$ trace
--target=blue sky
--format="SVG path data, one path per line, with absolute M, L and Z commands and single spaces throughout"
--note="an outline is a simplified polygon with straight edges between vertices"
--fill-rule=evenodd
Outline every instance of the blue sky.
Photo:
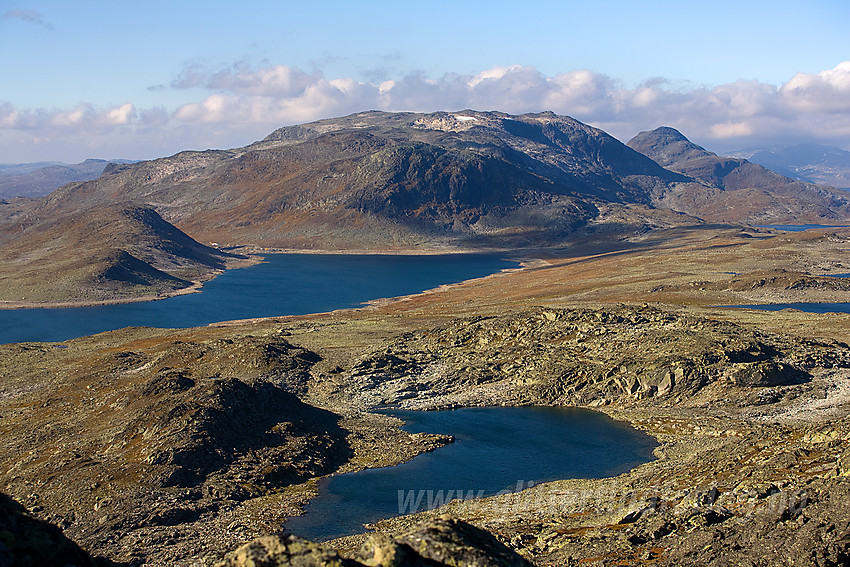
M 153 158 L 187 148 L 230 147 L 247 144 L 279 126 L 369 109 L 430 111 L 472 107 L 517 112 L 553 110 L 598 126 L 625 141 L 641 130 L 672 124 L 695 141 L 716 150 L 817 140 L 850 149 L 850 4 L 847 0 L 673 2 L 598 1 L 594 2 L 402 2 L 270 1 L 216 2 L 0 0 L 0 163 L 49 160 L 78 161 L 87 157 Z

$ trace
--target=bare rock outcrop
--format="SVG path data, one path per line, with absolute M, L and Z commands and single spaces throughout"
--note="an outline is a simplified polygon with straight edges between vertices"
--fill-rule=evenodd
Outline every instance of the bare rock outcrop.
M 448 517 L 441 517 L 428 520 L 411 531 L 394 538 L 383 534 L 373 534 L 363 545 L 353 558 L 344 558 L 331 548 L 293 536 L 265 536 L 249 543 L 228 555 L 217 567 L 444 567 L 474 566 L 479 567 L 531 567 L 530 563 L 498 540 L 490 533 L 467 523 Z
M 478 317 L 455 321 L 444 327 L 407 333 L 354 363 L 351 374 L 351 388 L 360 389 L 365 399 L 411 406 L 498 403 L 576 405 L 599 405 L 653 399 L 673 401 L 678 398 L 699 399 L 698 394 L 705 388 L 760 387 L 806 383 L 812 368 L 850 367 L 850 348 L 843 343 L 786 337 L 742 327 L 733 323 L 702 318 L 650 307 L 613 306 L 597 309 L 537 309 L 496 317 Z M 495 392 L 486 386 L 499 386 L 496 398 L 488 397 Z

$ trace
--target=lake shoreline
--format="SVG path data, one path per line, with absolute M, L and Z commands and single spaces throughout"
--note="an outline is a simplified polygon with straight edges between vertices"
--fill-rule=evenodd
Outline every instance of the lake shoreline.
M 548 268 L 514 273 L 405 302 L 326 315 L 289 316 L 225 328 L 205 327 L 177 330 L 132 328 L 61 345 L 4 345 L 0 373 L 6 375 L 0 408 L 6 432 L 2 454 L 8 494 L 29 503 L 36 481 L 42 515 L 74 519 L 66 534 L 93 552 L 116 561 L 174 564 L 193 560 L 200 548 L 212 550 L 209 564 L 257 536 L 279 533 L 282 522 L 302 512 L 320 476 L 394 464 L 434 447 L 433 438 L 407 434 L 391 418 L 368 411 L 374 407 L 437 408 L 494 405 L 573 405 L 603 412 L 649 434 L 661 443 L 654 460 L 613 479 L 555 481 L 474 502 L 456 501 L 436 510 L 385 520 L 368 527 L 380 534 L 352 536 L 323 545 L 353 558 L 366 541 L 388 541 L 446 513 L 495 534 L 512 549 L 541 566 L 627 562 L 691 564 L 726 558 L 745 564 L 780 563 L 788 557 L 844 552 L 850 467 L 850 352 L 847 347 L 850 322 L 846 316 L 722 309 L 712 306 L 794 293 L 813 295 L 812 289 L 786 290 L 787 281 L 768 282 L 768 276 L 845 270 L 848 240 L 816 239 L 798 258 L 799 241 L 784 238 L 769 246 L 722 231 L 723 239 L 691 234 L 676 247 L 666 245 L 567 261 L 549 259 Z M 312 365 L 292 377 L 303 401 L 341 416 L 298 435 L 332 435 L 346 452 L 322 452 L 337 459 L 291 483 L 287 480 L 255 495 L 223 482 L 193 484 L 190 488 L 156 488 L 132 482 L 93 485 L 106 475 L 122 476 L 140 467 L 170 475 L 182 463 L 149 464 L 162 456 L 162 435 L 137 436 L 128 461 L 103 433 L 150 426 L 152 411 L 140 405 L 165 378 L 192 377 L 194 390 L 158 387 L 153 401 L 177 408 L 200 401 L 221 408 L 219 399 L 197 395 L 231 383 L 252 393 L 231 409 L 241 423 L 266 399 L 257 376 L 283 376 L 306 360 Z M 769 387 L 730 379 L 777 369 L 791 360 L 812 376 Z M 260 453 L 249 451 L 215 470 L 214 481 L 260 470 L 270 462 Z M 744 264 L 768 285 L 739 293 L 727 285 Z M 665 369 L 671 369 L 673 391 L 656 396 Z M 189 439 L 188 428 L 171 419 L 177 443 Z M 740 362 L 740 353 L 754 351 L 761 363 Z M 49 455 L 81 455 L 76 462 L 41 457 Z M 316 463 L 308 452 L 293 463 Z M 148 518 L 176 519 L 158 525 Z
M 478 282 L 491 278 L 503 276 L 514 273 L 541 268 L 550 265 L 545 259 L 537 258 L 538 259 L 515 260 L 520 266 L 515 268 L 504 268 L 499 271 L 483 276 L 441 285 L 410 294 L 372 299 L 364 302 L 360 305 L 355 307 L 346 307 L 330 310 L 297 315 L 289 314 L 217 321 L 208 324 L 209 327 L 232 327 L 250 324 L 257 324 L 287 318 L 303 318 L 333 314 L 342 315 L 352 311 L 379 309 L 393 304 L 406 302 L 440 293 L 447 292 L 459 287 Z
M 424 492 L 442 502 L 447 494 L 467 500 L 512 493 L 537 484 L 577 478 L 610 478 L 631 470 L 637 466 L 655 459 L 654 450 L 660 445 L 654 437 L 600 412 L 585 408 L 541 406 L 488 406 L 445 409 L 440 411 L 394 410 L 389 415 L 404 421 L 403 430 L 412 435 L 446 435 L 454 441 L 434 451 L 418 455 L 411 461 L 388 467 L 366 469 L 347 474 L 330 475 L 321 480 L 319 494 L 306 505 L 303 514 L 286 522 L 284 530 L 300 537 L 324 541 L 365 532 L 364 524 L 379 522 L 399 516 L 434 509 L 434 503 L 423 501 Z M 486 462 L 490 464 L 487 471 L 469 469 L 469 462 Z M 399 492 L 405 492 L 409 499 L 403 511 L 399 499 Z M 538 443 L 527 444 L 528 437 L 539 439 Z
M 230 270 L 252 267 L 265 261 L 264 255 L 281 254 L 372 256 L 428 256 L 455 255 L 481 255 L 504 254 L 511 257 L 510 251 L 501 249 L 497 250 L 464 249 L 416 250 L 410 249 L 386 251 L 362 250 L 337 250 L 331 249 L 313 250 L 278 248 L 264 248 L 251 246 L 221 248 L 229 252 L 239 251 L 250 257 L 245 260 L 238 260 L 231 262 L 223 269 L 214 270 L 203 276 L 191 281 L 191 285 L 174 291 L 153 295 L 95 300 L 67 300 L 39 302 L 0 300 L 0 310 L 71 308 L 106 306 L 159 301 L 190 294 L 203 292 L 203 285 Z M 511 258 L 522 266 L 518 269 L 524 269 L 527 263 L 544 262 L 540 259 L 520 256 Z M 413 294 L 396 298 L 377 298 L 373 301 L 399 300 L 419 294 Z M 480 278 L 473 279 L 446 285 L 455 285 Z M 419 293 L 432 292 L 430 288 Z
M 156 295 L 150 295 L 128 298 L 121 298 L 97 300 L 41 302 L 13 301 L 0 300 L 0 309 L 6 310 L 25 309 L 43 309 L 89 307 L 126 304 L 165 300 L 174 297 L 195 293 L 200 293 L 204 283 L 221 274 L 215 274 L 206 279 L 192 280 L 192 285 L 174 291 Z
M 235 259 L 229 262 L 225 268 L 213 270 L 202 276 L 192 280 L 189 286 L 172 291 L 155 295 L 97 300 L 74 300 L 35 302 L 0 300 L 0 310 L 35 309 L 71 308 L 105 306 L 158 301 L 195 293 L 201 293 L 203 285 L 230 270 L 245 268 L 253 266 L 263 262 L 264 258 L 251 253 L 247 259 Z
M 455 285 L 516 272 L 541 264 L 540 260 L 520 261 L 490 254 L 466 255 L 391 256 L 381 255 L 318 255 L 268 254 L 264 257 L 252 256 L 252 270 L 218 271 L 214 282 L 212 277 L 170 295 L 149 298 L 155 300 L 170 298 L 171 302 L 128 300 L 77 302 L 31 305 L 8 305 L 0 313 L 4 328 L 0 343 L 33 342 L 61 342 L 68 339 L 131 326 L 162 328 L 184 328 L 213 325 L 226 326 L 228 322 L 327 313 L 343 310 L 359 310 L 450 289 Z

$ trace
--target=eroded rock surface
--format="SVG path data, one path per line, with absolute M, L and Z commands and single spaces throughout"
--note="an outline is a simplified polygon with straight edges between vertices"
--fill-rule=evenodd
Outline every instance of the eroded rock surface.
M 385 404 L 428 409 L 466 405 L 579 405 L 597 407 L 648 432 L 661 442 L 657 459 L 615 479 L 561 481 L 478 502 L 452 502 L 443 509 L 380 522 L 374 536 L 358 536 L 322 545 L 274 536 L 250 547 L 294 564 L 382 565 L 397 564 L 449 565 L 480 561 L 514 561 L 514 552 L 537 565 L 723 563 L 730 556 L 740 565 L 774 565 L 793 553 L 795 565 L 844 565 L 850 543 L 845 507 L 850 466 L 850 348 L 840 340 L 761 331 L 749 325 L 694 315 L 682 309 L 612 304 L 595 309 L 528 307 L 496 316 L 459 318 L 393 331 L 365 322 L 272 321 L 240 326 L 177 331 L 130 329 L 60 344 L 3 345 L 0 363 L 4 389 L 0 394 L 0 488 L 93 553 L 134 565 L 210 565 L 257 536 L 273 534 L 316 492 L 313 479 L 326 474 L 394 464 L 450 441 L 447 437 L 404 434 L 396 420 L 364 410 Z M 484 550 L 479 558 L 457 554 L 463 547 Z M 510 551 L 487 547 L 488 532 Z M 447 511 L 461 523 L 439 518 Z
M 182 530 L 181 526 L 214 521 L 237 504 L 331 471 L 347 460 L 350 452 L 337 414 L 303 403 L 293 392 L 300 388 L 316 355 L 276 337 L 245 336 L 234 339 L 200 341 L 151 338 L 90 352 L 77 342 L 61 350 L 65 363 L 60 370 L 50 367 L 54 349 L 49 346 L 5 345 L 7 367 L 36 358 L 45 362 L 33 364 L 29 375 L 19 376 L 19 388 L 9 388 L 4 395 L 0 431 L 3 447 L 1 460 L 6 490 L 65 529 L 76 540 L 125 560 L 152 554 L 164 543 L 178 548 L 182 542 L 195 552 L 192 530 Z
M 5 494 L 0 494 L 0 566 L 7 567 L 108 567 L 110 563 L 104 560 L 96 560 L 63 534 L 59 528 L 36 518 L 17 502 Z
M 753 387 L 804 384 L 809 381 L 811 369 L 850 368 L 850 347 L 835 341 L 794 338 L 766 333 L 738 325 L 649 307 L 611 307 L 596 309 L 537 309 L 496 317 L 478 317 L 455 321 L 444 327 L 407 333 L 363 358 L 354 365 L 350 385 L 366 399 L 412 407 L 433 406 L 503 404 L 605 405 L 613 402 L 627 403 L 650 398 L 700 400 L 702 390 L 743 386 Z
M 440 566 L 451 567 L 469 566 L 486 567 L 531 567 L 530 563 L 499 541 L 488 532 L 464 522 L 446 516 L 429 520 L 411 531 L 393 538 L 382 534 L 375 534 L 367 540 L 353 558 L 344 558 L 329 547 L 292 536 L 266 536 L 249 543 L 229 555 L 218 567 L 436 567 Z

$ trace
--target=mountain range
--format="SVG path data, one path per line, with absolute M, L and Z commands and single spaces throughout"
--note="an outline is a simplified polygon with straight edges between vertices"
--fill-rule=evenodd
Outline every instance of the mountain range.
M 429 114 L 368 112 L 347 117 L 280 129 L 259 142 L 236 150 L 179 153 L 173 157 L 137 164 L 108 167 L 99 180 L 63 187 L 39 205 L 38 214 L 49 214 L 121 201 L 152 204 L 162 216 L 199 240 L 278 247 L 395 249 L 437 245 L 512 246 L 557 241 L 599 215 L 599 205 L 620 204 L 650 205 L 654 193 L 673 183 L 689 182 L 687 178 L 667 170 L 603 132 L 571 119 L 550 114 L 515 117 L 499 113 L 441 113 Z
M 102 269 L 92 276 L 77 270 L 75 278 L 37 296 L 37 300 L 56 299 L 80 284 L 90 290 L 128 287 L 128 269 L 110 270 L 110 266 L 133 266 L 135 295 L 149 278 L 159 289 L 182 284 L 168 280 L 219 268 L 233 260 L 220 251 L 197 243 L 307 249 L 350 249 L 376 251 L 560 246 L 579 235 L 619 238 L 656 227 L 716 222 L 762 224 L 803 222 L 833 224 L 850 220 L 850 195 L 843 191 L 788 179 L 742 159 L 724 158 L 700 148 L 671 127 L 641 133 L 626 145 L 601 130 L 553 113 L 517 115 L 466 110 L 431 114 L 370 112 L 283 128 L 246 147 L 227 150 L 187 151 L 166 158 L 130 164 L 109 164 L 96 180 L 70 183 L 33 204 L 0 207 L 0 299 L 18 300 L 24 287 L 17 274 L 27 272 L 66 273 L 56 263 L 86 266 L 96 257 Z M 94 224 L 123 226 L 105 239 Z M 110 273 L 123 274 L 110 284 Z
M 682 174 L 702 184 L 703 188 L 680 187 L 658 197 L 656 204 L 716 222 L 730 222 L 759 225 L 778 224 L 846 222 L 850 217 L 847 192 L 833 188 L 794 180 L 744 159 L 719 156 L 691 142 L 674 128 L 662 127 L 649 132 L 642 132 L 628 142 L 628 146 L 651 158 L 664 167 Z
M 850 152 L 837 147 L 818 144 L 798 144 L 790 146 L 782 146 L 765 149 L 753 149 L 731 152 L 730 156 L 748 159 L 751 162 L 761 165 L 790 178 L 802 181 L 827 185 L 850 190 Z
M 40 197 L 48 194 L 69 182 L 87 181 L 98 178 L 109 163 L 133 163 L 128 160 L 112 160 L 88 159 L 80 163 L 74 164 L 68 164 L 57 162 L 45 162 L 18 164 L 0 164 L 0 199 L 9 199 L 19 197 Z

